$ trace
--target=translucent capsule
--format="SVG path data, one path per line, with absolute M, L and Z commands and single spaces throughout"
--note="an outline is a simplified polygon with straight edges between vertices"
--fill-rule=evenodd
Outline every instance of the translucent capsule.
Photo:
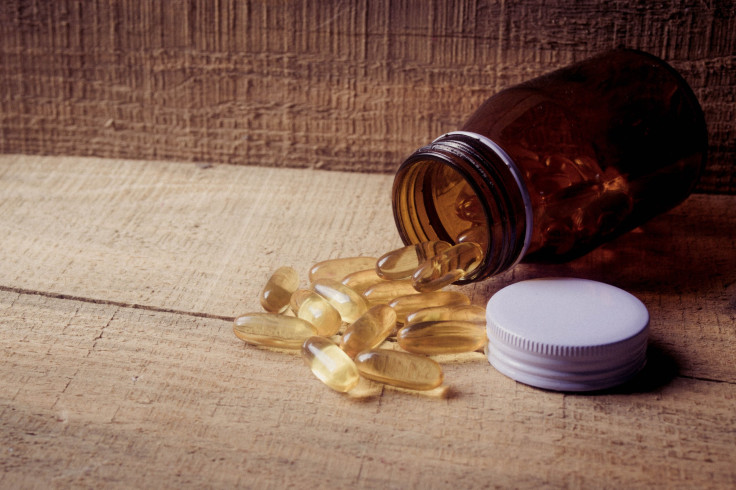
M 457 321 L 423 322 L 407 325 L 399 330 L 397 334 L 397 340 L 400 347 L 409 352 L 430 355 L 455 353 L 472 352 L 485 346 L 487 342 L 485 327 L 477 323 Z
M 361 351 L 371 349 L 379 345 L 392 333 L 396 326 L 396 313 L 391 307 L 384 305 L 378 305 L 371 308 L 364 314 L 354 322 L 348 326 L 343 335 L 341 340 L 340 347 L 352 358 Z
M 289 304 L 290 304 L 290 308 L 296 315 L 298 311 L 301 304 L 309 295 L 313 294 L 313 291 L 306 289 L 297 289 L 291 296 Z
M 337 334 L 342 324 L 341 316 L 338 312 L 325 298 L 314 292 L 310 291 L 310 294 L 301 301 L 296 316 L 308 322 L 314 326 L 319 336 L 331 336 Z
M 476 223 L 486 223 L 486 217 L 485 212 L 479 198 L 468 185 L 458 194 L 455 205 L 457 215 L 460 219 Z
M 474 270 L 480 265 L 484 254 L 478 243 L 466 242 L 455 245 L 423 263 L 412 275 L 415 289 L 419 291 L 435 291 L 455 282 Z
M 412 294 L 417 294 L 418 292 L 414 287 L 411 280 L 398 280 L 394 281 L 385 281 L 371 287 L 362 294 L 371 305 L 383 304 L 387 304 L 399 297 Z
M 476 243 L 484 250 L 486 250 L 489 242 L 489 232 L 487 227 L 483 225 L 475 225 L 460 233 L 456 238 L 456 241 L 460 243 L 467 242 L 472 242 Z
M 355 387 L 359 380 L 359 373 L 353 360 L 330 339 L 323 337 L 312 337 L 304 340 L 301 351 L 303 359 L 318 379 L 334 390 L 341 392 L 346 392 Z
M 440 386 L 443 381 L 443 373 L 439 363 L 427 357 L 404 352 L 382 349 L 375 349 L 359 353 L 354 360 L 360 374 L 366 378 L 386 384 L 414 390 L 429 390 Z
M 421 309 L 409 314 L 406 319 L 406 325 L 422 322 L 454 320 L 465 321 L 482 324 L 486 324 L 486 310 L 482 307 L 475 305 L 461 305 L 457 306 L 440 306 Z
M 343 321 L 348 323 L 352 323 L 368 310 L 368 302 L 360 295 L 351 289 L 336 280 L 326 279 L 321 279 L 316 281 L 312 285 L 312 289 L 327 300 L 339 313 Z
M 309 272 L 309 281 L 313 283 L 321 279 L 328 279 L 340 281 L 348 275 L 354 272 L 367 269 L 374 268 L 377 259 L 373 257 L 364 257 L 354 257 L 333 259 L 320 262 L 312 266 Z
M 236 318 L 233 327 L 234 332 L 237 337 L 249 343 L 275 347 L 298 349 L 306 339 L 317 334 L 317 330 L 310 324 L 304 320 L 293 317 L 268 313 L 249 313 Z
M 342 279 L 342 283 L 360 294 L 363 294 L 365 290 L 376 284 L 383 282 L 385 280 L 378 275 L 374 266 L 369 269 L 353 272 Z
M 454 291 L 437 291 L 425 293 L 408 295 L 397 298 L 388 304 L 397 312 L 397 323 L 405 323 L 407 315 L 420 309 L 438 306 L 469 305 L 471 300 L 464 294 Z
M 427 241 L 397 249 L 387 253 L 380 257 L 376 263 L 376 269 L 379 276 L 385 279 L 390 279 L 395 280 L 409 278 L 419 265 L 437 254 L 451 247 L 449 243 L 442 241 Z
M 272 313 L 280 313 L 284 311 L 288 308 L 291 294 L 298 289 L 299 280 L 297 271 L 291 267 L 285 266 L 278 269 L 273 273 L 260 293 L 260 303 L 265 310 Z

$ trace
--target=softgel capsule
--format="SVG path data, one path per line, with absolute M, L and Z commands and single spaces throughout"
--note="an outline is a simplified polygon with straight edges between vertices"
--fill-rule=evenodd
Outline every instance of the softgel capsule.
M 473 260 L 458 260 L 457 247 L 447 242 L 426 242 L 387 252 L 379 259 L 371 257 L 353 257 L 320 261 L 309 270 L 309 286 L 300 288 L 297 271 L 290 267 L 281 267 L 269 278 L 261 293 L 261 302 L 266 313 L 248 313 L 235 318 L 233 329 L 236 336 L 247 343 L 267 347 L 294 349 L 301 348 L 302 357 L 316 377 L 335 391 L 348 392 L 358 384 L 361 376 L 372 381 L 412 390 L 430 390 L 442 384 L 444 377 L 440 365 L 424 354 L 473 351 L 484 343 L 474 335 L 485 327 L 477 323 L 481 316 L 471 304 L 468 296 L 458 291 L 439 290 L 447 284 L 433 284 L 428 292 L 419 292 L 411 276 L 434 267 L 466 273 L 461 267 L 475 266 Z M 460 245 L 459 250 L 471 250 L 473 243 Z M 391 338 L 402 324 L 397 343 Z M 458 328 L 464 329 L 458 337 Z M 447 328 L 454 325 L 452 332 Z

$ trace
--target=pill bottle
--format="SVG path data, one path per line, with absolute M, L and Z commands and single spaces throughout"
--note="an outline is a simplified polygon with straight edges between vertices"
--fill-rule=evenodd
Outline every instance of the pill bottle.
M 460 282 L 474 282 L 506 270 L 521 261 L 558 262 L 575 258 L 682 202 L 693 190 L 706 160 L 707 134 L 702 110 L 690 88 L 678 73 L 664 61 L 640 51 L 616 49 L 504 90 L 486 100 L 458 131 L 449 132 L 414 152 L 397 170 L 392 191 L 393 214 L 402 240 L 407 244 L 439 239 L 451 242 L 474 241 L 484 249 L 483 263 Z

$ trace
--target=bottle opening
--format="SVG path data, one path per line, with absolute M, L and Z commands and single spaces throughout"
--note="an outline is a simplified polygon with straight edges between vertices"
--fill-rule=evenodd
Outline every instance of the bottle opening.
M 431 240 L 442 240 L 452 243 L 475 242 L 484 250 L 483 263 L 460 282 L 472 282 L 506 270 L 520 260 L 525 250 L 527 227 L 526 205 L 519 184 L 508 167 L 495 152 L 477 139 L 467 135 L 450 134 L 419 150 L 402 164 L 394 182 L 393 201 L 395 220 L 403 241 L 408 244 Z

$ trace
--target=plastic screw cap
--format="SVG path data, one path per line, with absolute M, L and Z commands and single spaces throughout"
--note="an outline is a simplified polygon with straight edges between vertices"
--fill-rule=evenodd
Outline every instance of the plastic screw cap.
M 502 373 L 524 384 L 557 391 L 589 391 L 605 389 L 622 383 L 634 376 L 645 365 L 649 322 L 649 314 L 644 304 L 631 294 L 619 288 L 596 281 L 572 278 L 546 278 L 518 282 L 499 290 L 489 301 L 486 309 L 488 344 L 486 353 L 491 364 Z

